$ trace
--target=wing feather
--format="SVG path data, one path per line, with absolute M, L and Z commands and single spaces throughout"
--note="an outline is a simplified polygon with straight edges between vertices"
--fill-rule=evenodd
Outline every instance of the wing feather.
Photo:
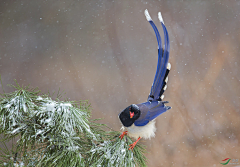
M 153 101 L 155 102 L 147 102 L 139 104 L 136 104 L 139 106 L 141 113 L 140 117 L 134 122 L 135 126 L 144 126 L 157 117 L 171 108 L 172 107 L 166 106 L 165 105 L 166 101 L 162 102 L 158 101 Z

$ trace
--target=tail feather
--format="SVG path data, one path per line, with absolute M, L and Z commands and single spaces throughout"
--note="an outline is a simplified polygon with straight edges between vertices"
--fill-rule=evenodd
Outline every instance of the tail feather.
M 163 56 L 163 61 L 162 59 L 163 65 L 163 66 L 160 73 L 159 84 L 160 82 L 159 86 L 156 91 L 154 95 L 155 96 L 157 96 L 159 100 L 161 99 L 162 101 L 162 98 L 161 97 L 164 91 L 163 89 L 165 85 L 165 79 L 163 78 L 167 77 L 167 76 L 169 72 L 167 68 L 168 68 L 168 63 L 170 47 L 169 44 L 169 38 L 167 30 L 163 22 L 161 22 L 163 28 L 164 34 L 164 40 L 165 46 Z
M 162 87 L 160 91 L 159 97 L 160 97 L 158 100 L 158 101 L 162 101 L 164 99 L 161 99 L 161 95 L 162 96 L 165 91 L 167 87 L 168 77 L 169 71 L 170 73 L 170 68 L 167 68 L 163 81 L 163 83 Z M 169 62 L 168 64 L 170 64 Z
M 160 12 L 158 13 L 158 17 L 161 23 L 164 33 L 164 41 L 165 45 L 164 50 L 163 50 L 161 42 L 161 38 L 157 28 L 153 22 L 147 10 L 145 10 L 145 14 L 147 19 L 153 28 L 156 35 L 157 40 L 158 44 L 158 61 L 157 68 L 155 76 L 148 99 L 148 101 L 159 100 L 157 101 L 162 101 L 164 96 L 163 95 L 164 92 L 166 88 L 166 84 L 168 79 L 168 74 L 170 70 L 170 67 L 168 70 L 168 66 L 172 66 L 168 65 L 169 53 L 170 49 L 168 33 L 163 21 L 162 16 Z

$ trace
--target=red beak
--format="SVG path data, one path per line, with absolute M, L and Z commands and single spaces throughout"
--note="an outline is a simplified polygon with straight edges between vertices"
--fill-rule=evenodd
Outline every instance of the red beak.
M 131 119 L 134 115 L 134 112 L 130 112 L 130 117 Z

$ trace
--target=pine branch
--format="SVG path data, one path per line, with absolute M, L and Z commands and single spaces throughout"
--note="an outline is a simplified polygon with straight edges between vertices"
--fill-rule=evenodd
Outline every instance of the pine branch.
M 125 137 L 122 141 L 118 138 L 119 132 L 111 130 L 104 124 L 96 123 L 96 120 L 90 120 L 91 111 L 90 106 L 87 101 L 60 101 L 59 99 L 53 100 L 47 95 L 40 95 L 39 89 L 32 89 L 28 87 L 21 87 L 16 82 L 15 92 L 2 94 L 0 100 L 0 133 L 4 135 L 3 143 L 12 140 L 17 137 L 18 139 L 11 151 L 7 149 L 1 149 L 0 163 L 4 165 L 9 165 L 18 164 L 22 166 L 49 166 L 53 167 L 64 166 L 135 166 L 146 166 L 146 159 L 144 155 L 144 148 L 139 143 L 132 151 L 128 149 L 132 141 L 129 137 Z
M 127 150 L 129 149 L 129 145 L 133 143 L 133 141 L 127 136 L 125 136 L 122 141 L 118 136 L 121 134 L 117 132 L 114 133 L 118 135 L 112 135 L 112 139 L 104 141 L 105 142 L 98 144 L 100 145 L 94 145 L 90 151 L 92 155 L 89 161 L 94 163 L 90 163 L 89 165 L 94 166 L 112 166 L 116 167 L 118 166 L 120 167 L 125 166 L 129 167 L 136 166 L 142 167 L 146 166 L 146 159 L 144 155 L 145 150 L 142 145 L 136 145 L 136 147 L 132 150 L 134 151 Z

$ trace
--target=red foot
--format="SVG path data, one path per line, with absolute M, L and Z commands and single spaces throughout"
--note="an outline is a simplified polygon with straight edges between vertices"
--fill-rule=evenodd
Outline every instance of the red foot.
M 141 138 L 139 137 L 133 144 L 129 145 L 129 147 L 130 145 L 129 150 L 131 149 L 132 151 L 133 149 L 137 143 Z
M 124 136 L 125 134 L 126 136 L 128 131 L 125 131 L 118 137 L 121 138 L 121 141 Z

